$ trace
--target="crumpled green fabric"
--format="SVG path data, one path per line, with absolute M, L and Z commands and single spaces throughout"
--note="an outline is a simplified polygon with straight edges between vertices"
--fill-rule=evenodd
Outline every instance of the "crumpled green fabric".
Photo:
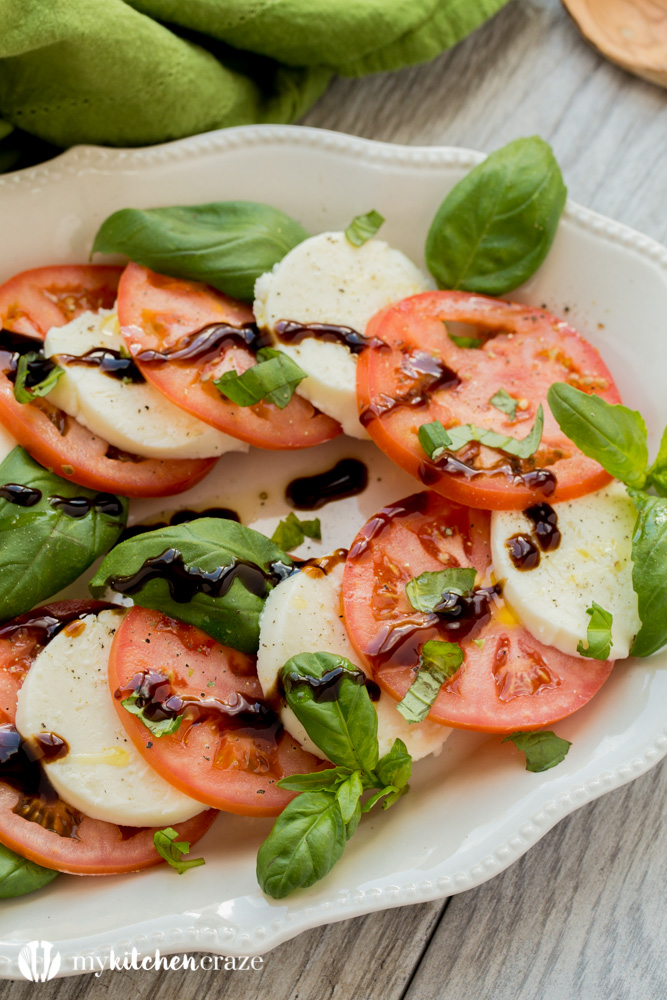
M 427 61 L 456 43 L 505 4 L 508 0 L 0 0 L 0 116 L 9 125 L 0 124 L 0 170 L 12 167 L 12 149 L 32 144 L 38 156 L 47 143 L 60 148 L 83 142 L 120 146 L 147 145 L 221 127 L 256 122 L 290 122 L 300 117 L 324 91 L 333 73 L 357 76 Z

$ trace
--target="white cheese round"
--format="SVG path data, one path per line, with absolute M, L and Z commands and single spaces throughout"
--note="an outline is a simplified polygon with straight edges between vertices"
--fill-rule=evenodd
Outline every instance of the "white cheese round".
M 65 372 L 48 395 L 48 400 L 116 448 L 148 458 L 169 459 L 214 457 L 230 451 L 248 451 L 248 445 L 197 419 L 171 402 L 149 383 L 127 383 L 103 373 L 99 367 L 60 363 Z M 118 351 L 124 346 L 115 311 L 101 310 L 97 313 L 85 312 L 64 326 L 51 329 L 46 336 L 44 350 L 47 357 L 67 354 L 78 357 L 95 348 L 107 348 Z
M 579 640 L 587 645 L 588 610 L 594 601 L 613 615 L 611 660 L 628 657 L 634 637 L 640 628 L 636 594 L 633 589 L 631 551 L 636 512 L 624 486 L 615 482 L 602 490 L 574 500 L 555 504 L 561 540 L 558 549 L 540 553 L 540 564 L 532 570 L 520 571 L 512 563 L 506 543 L 516 533 L 530 534 L 534 523 L 521 511 L 493 512 L 491 523 L 491 544 L 494 571 L 503 588 L 503 596 L 520 621 L 539 641 L 575 656 Z
M 303 571 L 292 575 L 272 590 L 265 604 L 260 621 L 260 642 L 257 664 L 258 676 L 266 697 L 275 697 L 278 674 L 285 662 L 293 656 L 303 652 L 329 652 L 343 656 L 365 671 L 351 644 L 342 619 L 341 594 L 344 565 L 340 564 L 326 575 L 313 575 Z M 378 740 L 380 756 L 388 752 L 396 738 L 403 740 L 414 761 L 439 751 L 452 730 L 428 721 L 410 725 L 397 710 L 395 701 L 383 691 L 378 701 L 373 703 L 378 715 Z M 324 759 L 326 755 L 313 743 L 291 709 L 283 705 L 280 714 L 285 729 L 308 751 Z
M 278 320 L 292 320 L 302 324 L 319 323 L 350 327 L 363 334 L 370 318 L 381 309 L 394 302 L 434 287 L 432 281 L 404 254 L 378 239 L 371 239 L 359 247 L 353 246 L 342 232 L 326 232 L 303 241 L 256 282 L 254 310 L 258 326 L 272 334 Z M 325 413 L 339 421 L 345 433 L 353 437 L 368 437 L 358 420 L 356 397 L 356 358 L 345 345 L 309 337 L 294 346 L 283 344 L 274 336 L 277 346 L 291 357 L 308 374 L 296 391 Z
M 91 818 L 129 826 L 168 826 L 185 820 L 201 812 L 207 807 L 171 786 L 147 764 L 124 731 L 114 708 L 108 680 L 108 659 L 113 637 L 125 614 L 122 610 L 109 610 L 84 618 L 71 633 L 66 627 L 36 657 L 19 692 L 16 719 L 16 728 L 25 740 L 49 731 L 67 741 L 70 750 L 64 757 L 44 764 L 44 769 L 53 786 L 64 801 Z

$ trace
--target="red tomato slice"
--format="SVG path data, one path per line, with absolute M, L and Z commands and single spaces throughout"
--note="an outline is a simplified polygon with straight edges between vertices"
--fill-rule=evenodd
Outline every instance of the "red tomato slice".
M 243 699 L 252 704 L 263 698 L 253 659 L 218 643 L 197 628 L 176 621 L 154 611 L 133 606 L 116 633 L 109 661 L 110 688 L 123 726 L 142 755 L 163 778 L 187 794 L 218 809 L 254 816 L 276 816 L 294 796 L 276 785 L 278 779 L 288 775 L 311 772 L 324 766 L 321 760 L 304 751 L 290 735 L 279 729 L 277 717 L 271 713 L 265 725 L 250 721 L 247 711 L 235 716 L 216 711 L 216 704 L 244 707 Z M 162 694 L 195 699 L 205 711 L 187 710 L 177 732 L 155 738 L 137 717 L 129 713 L 121 704 L 123 688 L 128 696 L 135 678 L 139 680 L 158 670 L 168 690 Z
M 167 496 L 186 490 L 202 479 L 215 463 L 216 459 L 172 460 L 145 459 L 120 452 L 48 402 L 45 397 L 24 405 L 17 402 L 7 372 L 8 353 L 0 351 L 0 421 L 35 460 L 64 478 L 89 488 L 118 493 L 128 496 Z M 122 268 L 95 265 L 40 268 L 19 274 L 0 287 L 0 314 L 3 328 L 43 339 L 50 328 L 63 325 L 84 311 L 113 307 Z
M 597 351 L 571 327 L 545 311 L 468 293 L 443 291 L 420 294 L 389 307 L 372 318 L 365 334 L 381 339 L 388 347 L 370 348 L 360 354 L 357 372 L 357 390 L 360 418 L 375 442 L 391 459 L 430 488 L 464 505 L 487 509 L 523 509 L 548 497 L 550 502 L 572 499 L 604 487 L 611 479 L 598 463 L 587 457 L 561 432 L 545 400 L 549 385 L 562 380 L 584 390 L 594 392 L 610 403 L 620 403 L 619 391 Z M 528 460 L 514 459 L 473 442 L 453 457 L 445 455 L 434 463 L 429 460 L 418 439 L 419 426 L 439 419 L 445 428 L 470 423 L 519 439 L 527 436 L 541 403 L 544 414 L 544 432 L 538 452 Z M 458 348 L 447 334 L 446 322 L 472 324 L 485 344 L 478 348 Z M 514 420 L 489 403 L 492 396 L 502 388 L 521 403 Z
M 318 411 L 304 398 L 295 394 L 284 410 L 264 401 L 250 407 L 241 407 L 224 398 L 211 382 L 225 371 L 234 369 L 240 373 L 257 363 L 253 352 L 239 342 L 214 359 L 187 362 L 137 363 L 143 375 L 175 404 L 222 431 L 258 447 L 272 450 L 304 448 L 328 441 L 341 433 L 340 424 Z M 143 350 L 162 351 L 173 346 L 183 338 L 211 324 L 221 323 L 237 326 L 254 321 L 252 311 L 244 304 L 231 299 L 203 284 L 162 276 L 131 262 L 125 270 L 119 286 L 118 313 L 124 337 L 135 360 Z
M 466 508 L 430 492 L 422 492 L 383 509 L 362 528 L 349 551 L 344 573 L 343 602 L 345 624 L 355 649 L 368 664 L 381 687 L 397 700 L 402 699 L 412 682 L 423 642 L 432 639 L 460 642 L 466 656 L 460 670 L 441 688 L 429 716 L 429 720 L 458 728 L 500 733 L 544 727 L 569 715 L 584 705 L 609 676 L 613 663 L 569 656 L 538 641 L 520 625 L 499 598 L 489 600 L 489 610 L 461 640 L 438 615 L 414 611 L 404 590 L 408 581 L 424 572 L 440 570 L 448 566 L 473 566 L 478 571 L 477 586 L 491 583 L 490 522 L 489 512 Z
M 139 870 L 162 862 L 153 845 L 154 828 L 125 827 L 89 818 L 66 804 L 47 786 L 41 795 L 21 793 L 8 782 L 0 780 L 0 842 L 20 855 L 45 867 L 69 873 L 101 875 Z M 83 600 L 54 602 L 22 615 L 0 628 L 0 748 L 15 719 L 17 695 L 27 671 L 44 644 L 44 628 L 56 621 L 68 621 L 112 606 L 100 601 Z M 175 826 L 180 838 L 194 843 L 203 836 L 217 815 L 216 810 L 209 810 Z

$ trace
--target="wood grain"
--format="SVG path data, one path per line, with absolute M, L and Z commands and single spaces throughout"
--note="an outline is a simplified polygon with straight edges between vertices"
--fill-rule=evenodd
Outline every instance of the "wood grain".
M 39 985 L 8 983 L 0 984 L 0 1000 L 32 1000 L 36 989 L 41 1000 L 86 998 L 168 1000 L 212 996 L 237 1000 L 451 1000 L 468 997 L 493 1000 L 659 1000 L 667 997 L 664 888 L 666 846 L 663 822 L 667 769 L 663 766 L 568 817 L 510 869 L 477 889 L 445 901 L 387 911 L 308 932 L 269 953 L 261 973 L 108 973 Z M 605 62 L 583 41 L 558 0 L 515 0 L 454 51 L 428 65 L 360 80 L 338 80 L 304 119 L 304 124 L 349 132 L 370 138 L 414 144 L 449 144 L 491 150 L 518 136 L 539 133 L 553 144 L 573 199 L 667 241 L 667 103 L 663 92 Z

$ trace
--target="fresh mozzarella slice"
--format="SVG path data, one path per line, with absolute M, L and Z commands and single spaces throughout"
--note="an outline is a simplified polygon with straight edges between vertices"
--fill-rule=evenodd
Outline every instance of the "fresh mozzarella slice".
M 257 665 L 258 676 L 266 698 L 275 696 L 279 671 L 289 658 L 302 652 L 328 652 L 342 655 L 363 670 L 349 639 L 342 619 L 341 600 L 343 565 L 338 565 L 326 575 L 313 575 L 303 571 L 292 575 L 272 590 L 265 604 L 260 621 L 260 642 Z M 430 722 L 409 724 L 397 710 L 395 701 L 383 691 L 378 701 L 374 703 L 378 716 L 378 738 L 380 755 L 387 754 L 396 738 L 403 740 L 414 760 L 439 751 L 452 730 Z M 291 709 L 283 705 L 280 714 L 285 729 L 308 751 L 324 759 L 326 755 L 313 743 Z
M 275 324 L 281 320 L 291 320 L 302 324 L 321 323 L 349 327 L 363 334 L 370 317 L 391 303 L 434 287 L 429 278 L 406 256 L 383 241 L 372 238 L 359 247 L 352 246 L 342 232 L 326 232 L 303 241 L 256 282 L 254 310 L 259 327 L 273 334 L 277 346 L 295 360 L 307 374 L 297 391 L 325 413 L 338 420 L 347 435 L 366 439 L 367 434 L 359 423 L 356 402 L 356 358 L 344 344 L 323 341 L 311 336 L 292 346 L 280 343 L 274 335 Z
M 493 512 L 491 524 L 491 542 L 494 571 L 503 588 L 503 596 L 523 625 L 540 641 L 571 655 L 576 655 L 579 640 L 586 644 L 587 628 L 591 618 L 586 613 L 594 601 L 613 615 L 611 660 L 628 657 L 633 639 L 640 627 L 636 595 L 632 586 L 631 546 L 637 511 L 621 483 L 614 483 L 604 489 L 578 499 L 554 505 L 561 537 L 559 548 L 540 553 L 540 562 L 534 569 L 521 571 L 513 565 L 506 542 L 517 533 L 530 534 L 534 523 L 521 511 Z
M 111 701 L 107 668 L 108 657 L 114 634 L 124 615 L 124 611 L 108 610 L 73 623 L 58 634 L 36 657 L 19 692 L 15 725 L 25 740 L 49 731 L 65 740 L 70 750 L 63 758 L 44 763 L 45 773 L 62 799 L 89 817 L 128 826 L 169 826 L 194 816 L 207 807 L 169 785 L 145 762 L 124 731 Z
M 115 447 L 148 458 L 169 459 L 214 457 L 229 451 L 248 451 L 248 445 L 223 433 L 192 416 L 172 403 L 149 383 L 127 383 L 101 372 L 99 368 L 61 362 L 65 372 L 48 396 L 48 400 Z M 115 311 L 101 310 L 97 313 L 85 312 L 64 326 L 51 329 L 46 336 L 44 348 L 47 357 L 62 355 L 80 356 L 92 349 L 103 347 L 118 351 L 124 346 Z
M 0 423 L 0 462 L 4 460 L 9 454 L 18 444 L 18 443 L 9 432 Z

